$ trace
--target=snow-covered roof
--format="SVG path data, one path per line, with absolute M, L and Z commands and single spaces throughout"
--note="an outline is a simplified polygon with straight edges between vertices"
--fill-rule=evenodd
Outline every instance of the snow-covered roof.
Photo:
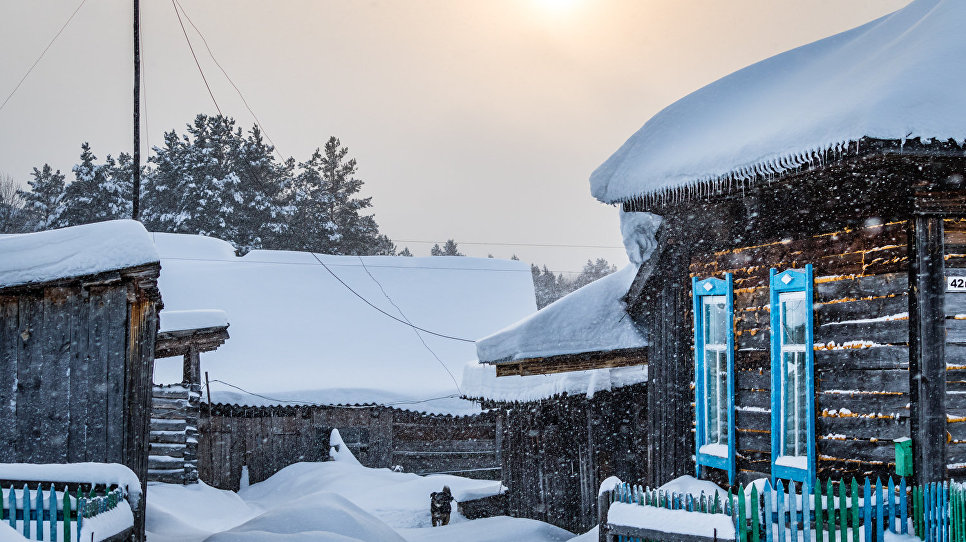
M 713 190 L 775 174 L 810 163 L 820 163 L 826 153 L 852 147 L 863 138 L 903 141 L 913 139 L 965 142 L 966 138 L 966 37 L 966 3 L 961 0 L 916 0 L 901 10 L 851 30 L 778 55 L 742 69 L 684 97 L 655 115 L 591 175 L 592 194 L 601 201 L 612 203 L 640 197 L 646 198 Z
M 632 263 L 622 269 L 577 290 L 508 327 L 477 341 L 477 356 L 481 362 L 491 363 L 560 355 L 637 348 L 648 346 L 644 336 L 627 314 L 622 300 L 637 275 L 638 267 Z
M 208 328 L 225 327 L 229 325 L 228 315 L 225 311 L 216 309 L 178 310 L 170 310 L 166 309 L 159 312 L 160 321 L 158 331 L 163 332 L 183 331 Z
M 175 234 L 153 234 L 161 255 L 162 269 L 159 284 L 168 310 L 216 308 L 226 311 L 231 323 L 231 339 L 216 351 L 202 355 L 203 368 L 215 379 L 273 398 L 287 399 L 278 392 L 302 393 L 310 403 L 341 404 L 400 403 L 459 394 L 453 380 L 458 382 L 464 363 L 475 358 L 474 341 L 536 310 L 530 266 L 518 261 L 457 257 L 390 257 L 318 256 L 327 267 L 366 301 L 357 296 L 334 277 L 311 253 L 258 250 L 237 258 L 231 246 L 217 239 Z M 181 381 L 181 362 L 159 360 L 156 364 L 156 383 Z M 455 340 L 420 332 L 375 310 L 367 301 L 396 318 L 431 331 L 467 341 Z M 212 394 L 237 390 L 213 381 Z M 412 410 L 436 411 L 413 402 Z M 459 408 L 476 408 L 462 402 Z M 260 399 L 249 395 L 252 404 Z
M 30 284 L 36 284 L 130 268 L 158 262 L 159 256 L 150 236 L 141 223 L 131 220 L 115 220 L 34 233 L 3 236 L 0 240 L 0 288 Z
M 591 398 L 597 391 L 608 391 L 622 387 L 646 382 L 648 377 L 647 366 L 637 366 L 522 376 L 514 375 L 497 377 L 495 365 L 471 362 L 464 367 L 462 388 L 465 396 L 470 398 L 504 402 L 528 402 L 541 400 L 564 394 L 572 395 L 584 394 Z
M 255 407 L 280 406 L 340 405 L 351 406 L 384 406 L 432 414 L 459 416 L 474 415 L 482 412 L 479 403 L 454 396 L 452 390 L 444 390 L 442 396 L 432 397 L 423 393 L 397 392 L 368 388 L 328 388 L 326 389 L 270 392 L 261 397 L 241 392 L 222 389 L 213 390 L 211 394 L 213 404 L 222 404 Z M 465 389 L 465 385 L 461 382 L 461 388 Z M 457 379 L 461 375 L 455 372 Z

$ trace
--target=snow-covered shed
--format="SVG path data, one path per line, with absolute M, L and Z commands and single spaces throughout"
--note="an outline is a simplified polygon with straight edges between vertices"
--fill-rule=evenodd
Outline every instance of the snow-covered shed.
M 692 472 L 727 485 L 763 476 L 801 481 L 863 475 L 914 476 L 922 483 L 962 474 L 966 466 L 966 395 L 960 393 L 966 365 L 966 286 L 966 95 L 961 90 L 966 82 L 966 3 L 955 0 L 917 0 L 898 11 L 857 28 L 769 58 L 697 90 L 655 115 L 590 176 L 592 193 L 603 202 L 621 205 L 625 213 L 650 212 L 664 217 L 653 273 L 638 275 L 627 296 L 629 314 L 648 330 L 648 431 L 652 455 L 668 459 L 649 463 L 646 482 L 653 486 Z M 914 461 L 907 465 L 897 447 L 910 436 Z
M 119 463 L 131 469 L 141 481 L 143 494 L 148 462 L 148 428 L 151 400 L 151 380 L 160 296 L 157 284 L 160 268 L 158 254 L 149 234 L 138 221 L 119 220 L 28 234 L 0 237 L 0 406 L 0 456 L 6 462 L 55 464 L 84 462 Z M 135 530 L 143 540 L 143 498 L 135 511 Z
M 602 480 L 614 475 L 627 479 L 641 479 L 648 460 L 644 424 L 647 388 L 646 339 L 639 325 L 628 316 L 624 298 L 655 246 L 651 235 L 661 221 L 653 215 L 630 215 L 637 223 L 627 249 L 632 262 L 622 269 L 582 288 L 505 328 L 476 342 L 479 361 L 468 363 L 463 372 L 463 394 L 479 400 L 499 415 L 503 482 L 507 487 L 508 514 L 546 521 L 574 531 L 585 531 L 597 522 L 597 492 Z
M 419 472 L 478 469 L 498 476 L 494 420 L 481 414 L 480 404 L 462 398 L 458 384 L 463 365 L 476 357 L 474 339 L 496 331 L 536 310 L 530 267 L 518 261 L 457 257 L 332 256 L 299 252 L 255 250 L 239 258 L 230 243 L 200 236 L 155 233 L 154 238 L 163 265 L 160 284 L 168 310 L 222 309 L 231 323 L 231 339 L 215 351 L 204 354 L 202 371 L 209 373 L 212 405 L 210 424 L 202 419 L 200 447 L 213 446 L 211 468 L 228 469 L 222 473 L 206 473 L 206 453 L 199 451 L 201 479 L 226 487 L 236 486 L 244 457 L 266 459 L 258 465 L 248 463 L 251 482 L 262 480 L 290 462 L 312 459 L 326 450 L 313 444 L 327 437 L 330 427 L 339 427 L 350 448 L 369 466 L 387 467 L 397 465 Z M 256 440 L 228 436 L 233 427 L 247 433 L 267 430 L 273 422 L 285 425 L 274 428 L 272 445 L 255 450 Z M 157 383 L 181 381 L 181 365 L 159 361 L 154 375 Z M 465 453 L 436 453 L 428 441 L 442 435 L 443 440 L 461 440 Z

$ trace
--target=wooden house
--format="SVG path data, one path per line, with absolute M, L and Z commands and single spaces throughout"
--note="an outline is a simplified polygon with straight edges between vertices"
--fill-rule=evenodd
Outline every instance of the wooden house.
M 627 316 L 621 299 L 637 275 L 638 265 L 629 265 L 625 269 L 592 283 L 503 330 L 476 343 L 480 362 L 468 365 L 463 374 L 463 394 L 482 401 L 483 406 L 498 416 L 499 437 L 503 484 L 507 487 L 507 514 L 541 520 L 575 532 L 586 531 L 597 523 L 597 494 L 602 481 L 612 475 L 631 480 L 641 479 L 649 462 L 646 433 L 647 393 L 646 341 L 639 327 Z
M 592 192 L 600 201 L 621 206 L 626 217 L 650 213 L 663 217 L 651 273 L 642 273 L 627 292 L 628 312 L 647 329 L 649 374 L 646 430 L 651 454 L 666 459 L 648 462 L 644 481 L 653 485 L 693 472 L 726 485 L 764 476 L 802 481 L 830 477 L 912 475 L 921 482 L 966 475 L 966 184 L 966 119 L 965 4 L 957 1 L 919 0 L 892 15 L 747 67 L 681 99 L 652 118 L 591 176 Z
M 120 463 L 130 468 L 142 482 L 141 495 L 145 490 L 148 456 L 147 444 L 151 402 L 151 381 L 160 298 L 157 282 L 160 268 L 158 255 L 150 238 L 140 223 L 124 220 L 0 238 L 0 446 L 0 456 L 6 462 L 57 464 L 81 462 Z M 135 534 L 144 539 L 144 498 L 135 512 Z

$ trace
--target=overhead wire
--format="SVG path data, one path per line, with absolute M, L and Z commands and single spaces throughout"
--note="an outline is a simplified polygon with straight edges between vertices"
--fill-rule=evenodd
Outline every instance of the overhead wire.
M 270 136 L 247 101 L 239 88 L 234 82 L 225 69 L 216 58 L 208 42 L 204 35 L 194 23 L 185 9 L 178 0 L 173 0 L 177 5 L 188 21 L 190 25 L 195 30 L 205 46 L 211 59 L 220 70 L 236 92 L 250 114 L 261 131 L 272 145 L 277 155 L 284 161 L 284 158 L 274 141 Z
M 60 36 L 83 6 L 87 0 L 82 0 L 66 21 L 60 28 L 27 71 L 19 81 L 12 91 L 11 91 L 0 105 L 1 112 L 13 96 L 19 89 L 30 74 L 36 67 L 56 40 Z
M 470 339 L 462 338 L 432 331 L 413 324 L 397 317 L 387 312 L 374 304 L 355 290 L 344 281 L 323 262 L 315 253 L 311 253 L 321 266 L 327 270 L 331 275 L 347 289 L 357 297 L 372 308 L 386 316 L 402 324 L 423 332 L 439 337 L 462 342 L 475 343 L 475 341 Z
M 179 9 L 179 5 L 173 0 L 172 1 L 172 6 L 176 13 L 178 21 L 182 30 L 188 46 L 197 68 L 202 78 L 214 105 L 220 116 L 224 117 L 201 66 L 199 62 L 187 33 L 186 29 L 183 23 Z
M 460 396 L 462 393 L 459 383 L 451 371 L 430 346 L 426 342 L 420 334 L 415 328 L 411 321 L 387 293 L 383 286 L 374 276 L 369 270 L 361 256 L 357 256 L 363 268 L 372 281 L 376 283 L 383 295 L 393 306 L 412 328 L 413 331 L 422 344 L 443 368 L 453 382 Z

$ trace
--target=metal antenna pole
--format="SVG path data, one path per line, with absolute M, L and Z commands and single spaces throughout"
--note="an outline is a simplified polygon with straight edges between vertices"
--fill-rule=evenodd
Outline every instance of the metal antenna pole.
M 139 217 L 140 197 L 139 199 L 141 181 L 140 176 L 140 109 L 139 104 L 140 98 L 140 15 L 139 0 L 133 0 L 134 61 L 134 89 L 133 112 L 133 137 L 134 141 L 133 156 L 133 172 L 132 217 L 136 221 Z

